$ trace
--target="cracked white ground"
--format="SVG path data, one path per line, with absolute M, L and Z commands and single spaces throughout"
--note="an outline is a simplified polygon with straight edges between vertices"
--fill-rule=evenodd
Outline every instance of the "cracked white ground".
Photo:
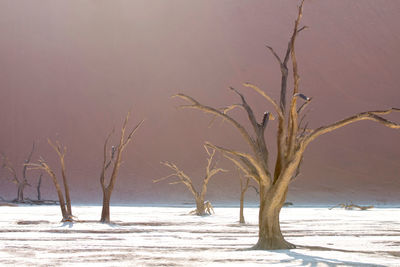
M 259 251 L 247 250 L 257 242 L 258 226 L 258 208 L 244 208 L 247 224 L 243 225 L 238 224 L 239 208 L 215 207 L 216 215 L 204 217 L 187 215 L 193 208 L 111 206 L 111 219 L 114 223 L 109 225 L 96 222 L 100 216 L 101 206 L 73 206 L 73 213 L 81 222 L 70 224 L 60 223 L 61 216 L 58 206 L 21 206 L 19 207 L 0 207 L 0 266 L 218 266 L 222 265 L 231 266 L 239 265 L 252 266 L 262 265 L 267 266 L 400 266 L 400 209 L 390 208 L 377 208 L 365 211 L 321 208 L 283 208 L 281 214 L 281 226 L 286 239 L 300 248 L 291 250 L 269 251 Z

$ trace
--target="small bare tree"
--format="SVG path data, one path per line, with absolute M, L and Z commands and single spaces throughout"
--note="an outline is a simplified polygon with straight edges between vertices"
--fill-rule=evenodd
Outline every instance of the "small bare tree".
M 41 172 L 38 180 L 37 188 L 36 186 L 37 192 L 37 200 L 40 201 L 41 201 L 41 192 L 40 187 L 41 189 L 42 178 L 43 174 Z
M 49 145 L 56 151 L 59 158 L 61 168 L 61 172 L 64 189 L 65 195 L 65 201 L 64 196 L 56 175 L 55 173 L 45 160 L 41 158 L 37 161 L 40 163 L 28 163 L 24 166 L 27 166 L 29 170 L 39 170 L 37 169 L 44 170 L 51 177 L 57 192 L 60 206 L 62 215 L 62 221 L 64 222 L 69 221 L 73 221 L 71 202 L 69 191 L 69 187 L 67 181 L 65 166 L 65 156 L 67 151 L 66 146 L 62 146 L 57 140 L 55 144 L 49 139 L 48 140 Z
M 188 188 L 193 195 L 195 199 L 196 205 L 196 210 L 192 212 L 199 216 L 203 216 L 208 214 L 211 215 L 212 207 L 209 202 L 205 202 L 205 196 L 207 191 L 207 187 L 210 180 L 213 176 L 220 172 L 226 172 L 226 170 L 220 168 L 216 168 L 216 162 L 213 160 L 216 150 L 212 148 L 211 149 L 204 145 L 204 147 L 208 156 L 206 170 L 206 174 L 202 182 L 201 191 L 196 190 L 191 178 L 187 175 L 181 170 L 173 163 L 166 161 L 161 163 L 174 171 L 174 172 L 169 175 L 159 179 L 152 181 L 155 183 L 162 181 L 171 177 L 176 177 L 179 179 L 176 181 L 168 183 L 171 184 L 178 184 L 182 183 Z
M 249 187 L 250 179 L 252 178 L 248 177 L 243 177 L 240 170 L 238 168 L 238 172 L 240 181 L 240 210 L 239 219 L 239 223 L 243 224 L 245 223 L 244 212 L 244 197 L 246 192 Z
M 315 129 L 307 129 L 307 125 L 303 125 L 304 117 L 303 112 L 310 102 L 310 98 L 299 92 L 299 75 L 295 52 L 295 42 L 298 35 L 305 27 L 299 26 L 303 8 L 303 0 L 298 9 L 298 13 L 284 58 L 279 57 L 272 47 L 267 46 L 279 64 L 281 72 L 280 100 L 279 104 L 264 91 L 252 84 L 245 82 L 244 87 L 253 89 L 272 105 L 278 119 L 278 125 L 276 134 L 277 146 L 277 152 L 274 170 L 269 169 L 269 151 L 265 141 L 264 133 L 271 115 L 268 111 L 264 113 L 261 122 L 257 121 L 252 109 L 243 96 L 238 90 L 231 88 L 240 98 L 242 103 L 238 105 L 234 105 L 221 109 L 214 108 L 200 103 L 191 97 L 183 94 L 177 94 L 176 96 L 185 100 L 190 103 L 180 107 L 197 109 L 220 118 L 228 122 L 238 129 L 241 135 L 251 149 L 252 153 L 238 151 L 210 144 L 208 146 L 234 158 L 237 164 L 246 175 L 253 178 L 259 185 L 260 199 L 259 224 L 259 235 L 257 244 L 252 248 L 257 249 L 288 249 L 296 247 L 285 240 L 281 232 L 279 218 L 280 211 L 285 202 L 289 185 L 298 174 L 305 150 L 312 141 L 324 134 L 358 121 L 367 120 L 376 122 L 393 129 L 400 129 L 400 125 L 381 117 L 394 111 L 400 111 L 400 109 L 396 108 L 385 110 L 362 112 L 326 126 L 322 126 Z M 247 114 L 253 130 L 253 135 L 236 120 L 226 113 L 237 106 L 241 107 Z M 293 78 L 293 91 L 290 97 L 289 105 L 286 104 L 286 98 L 288 73 L 288 63 L 291 57 Z M 303 102 L 298 106 L 299 100 Z
M 2 153 L 3 163 L 3 168 L 7 169 L 8 171 L 12 176 L 11 180 L 17 187 L 17 196 L 15 200 L 14 198 L 14 202 L 16 202 L 21 203 L 25 201 L 24 192 L 26 186 L 30 186 L 27 179 L 26 174 L 27 168 L 26 164 L 28 164 L 31 160 L 35 147 L 35 143 L 33 143 L 32 148 L 27 158 L 24 162 L 22 173 L 22 178 L 18 178 L 17 172 L 8 158 L 8 157 L 3 154 Z
M 129 119 L 130 113 L 128 113 L 124 120 L 123 125 L 121 129 L 121 134 L 119 143 L 117 147 L 112 146 L 111 149 L 108 154 L 108 143 L 114 131 L 114 130 L 109 134 L 105 140 L 103 154 L 104 158 L 100 178 L 100 183 L 102 188 L 103 194 L 103 204 L 100 222 L 105 223 L 110 223 L 110 200 L 112 192 L 114 188 L 119 169 L 122 161 L 122 153 L 131 140 L 134 134 L 144 121 L 139 122 L 127 136 L 125 140 L 125 135 L 127 124 Z M 108 184 L 106 184 L 106 172 L 110 166 L 112 166 L 112 170 Z M 109 159 L 106 155 L 109 154 Z

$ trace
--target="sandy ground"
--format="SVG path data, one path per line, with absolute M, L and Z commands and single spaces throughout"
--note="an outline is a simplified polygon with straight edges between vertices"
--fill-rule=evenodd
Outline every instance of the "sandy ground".
M 102 208 L 98 206 L 73 206 L 73 212 L 82 222 L 72 224 L 60 222 L 59 206 L 21 206 L 19 207 L 0 207 L 0 266 L 218 266 L 222 265 L 229 266 L 256 266 L 260 265 L 269 266 L 400 266 L 400 209 L 374 209 L 366 211 L 332 210 L 325 208 L 284 208 L 281 214 L 282 229 L 287 239 L 298 246 L 298 249 L 274 251 L 253 251 L 248 249 L 257 242 L 257 208 L 245 208 L 245 216 L 248 223 L 244 225 L 237 224 L 239 208 L 215 208 L 216 214 L 208 217 L 199 217 L 187 215 L 191 208 L 141 207 L 120 206 L 111 208 L 111 218 L 114 223 L 110 225 L 97 223 Z

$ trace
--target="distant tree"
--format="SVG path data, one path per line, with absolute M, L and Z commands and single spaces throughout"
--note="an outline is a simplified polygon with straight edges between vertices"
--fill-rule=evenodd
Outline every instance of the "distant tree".
M 155 183 L 165 180 L 172 177 L 177 177 L 179 180 L 169 183 L 170 185 L 183 183 L 187 187 L 194 197 L 196 204 L 196 210 L 192 212 L 198 216 L 211 215 L 212 209 L 211 205 L 207 200 L 205 203 L 205 196 L 207 191 L 207 187 L 209 182 L 212 177 L 220 172 L 226 172 L 226 170 L 220 168 L 216 168 L 216 163 L 213 159 L 216 151 L 215 149 L 204 146 L 206 152 L 208 156 L 206 169 L 206 173 L 201 186 L 201 191 L 197 190 L 194 185 L 192 179 L 181 170 L 173 163 L 166 161 L 161 163 L 169 168 L 174 171 L 169 175 L 164 177 L 153 181 Z
M 269 112 L 265 112 L 260 122 L 256 121 L 256 116 L 243 95 L 237 90 L 231 87 L 232 91 L 240 97 L 241 105 L 233 105 L 226 108 L 220 109 L 201 104 L 193 98 L 184 94 L 179 94 L 175 96 L 186 100 L 189 104 L 180 106 L 184 108 L 193 108 L 212 114 L 232 124 L 239 132 L 250 148 L 252 153 L 238 151 L 207 143 L 208 147 L 218 150 L 234 159 L 239 167 L 247 176 L 251 177 L 259 184 L 260 200 L 259 223 L 259 231 L 258 242 L 252 249 L 290 249 L 296 246 L 285 240 L 281 232 L 279 218 L 280 211 L 285 202 L 289 185 L 298 174 L 305 150 L 311 142 L 321 135 L 333 131 L 349 124 L 363 120 L 368 120 L 376 122 L 393 129 L 400 129 L 400 125 L 381 117 L 394 111 L 400 111 L 400 109 L 396 108 L 385 110 L 362 112 L 331 124 L 314 129 L 308 129 L 307 124 L 303 125 L 304 117 L 303 112 L 310 102 L 310 98 L 299 92 L 299 75 L 295 52 L 295 42 L 298 35 L 305 27 L 299 26 L 303 8 L 303 0 L 298 9 L 298 13 L 284 58 L 279 57 L 272 47 L 267 46 L 277 61 L 281 71 L 281 77 L 280 100 L 279 104 L 264 91 L 252 84 L 245 82 L 244 87 L 251 88 L 272 105 L 278 119 L 278 125 L 276 134 L 277 152 L 274 170 L 270 171 L 269 162 L 269 154 L 264 135 L 269 120 L 273 118 Z M 234 118 L 228 115 L 228 111 L 240 106 L 247 114 L 253 130 L 253 135 Z M 293 78 L 293 91 L 290 97 L 289 105 L 286 104 L 286 98 L 288 73 L 288 63 L 291 57 Z M 298 106 L 299 101 L 303 102 Z
M 239 219 L 239 223 L 243 224 L 245 223 L 244 212 L 244 197 L 247 190 L 249 188 L 250 182 L 251 177 L 245 177 L 241 174 L 241 170 L 238 168 L 237 167 L 238 176 L 239 174 L 240 186 L 240 200 Z
M 244 211 L 244 197 L 247 190 L 249 188 L 250 178 L 246 177 L 247 178 L 240 176 L 240 185 L 241 189 L 240 200 L 240 208 L 239 223 L 245 224 Z
M 66 175 L 65 164 L 66 146 L 62 146 L 57 140 L 55 144 L 49 139 L 48 140 L 49 145 L 56 151 L 59 158 L 61 168 L 61 172 L 64 189 L 65 195 L 65 201 L 64 196 L 56 175 L 52 169 L 46 161 L 42 157 L 37 161 L 40 163 L 28 163 L 24 165 L 30 170 L 38 170 L 36 169 L 44 170 L 51 177 L 57 192 L 60 206 L 62 215 L 62 221 L 66 222 L 67 221 L 73 221 L 74 219 L 72 213 L 71 201 L 70 197 L 69 188 Z
M 36 187 L 37 191 L 37 200 L 40 201 L 41 199 L 41 189 L 40 191 L 42 179 L 43 174 L 41 172 L 38 180 L 37 189 Z
M 128 113 L 124 120 L 123 125 L 121 129 L 121 134 L 119 143 L 117 147 L 113 146 L 108 151 L 108 142 L 114 131 L 114 130 L 109 134 L 105 140 L 103 154 L 104 158 L 100 178 L 100 183 L 102 188 L 103 194 L 103 204 L 100 222 L 106 223 L 110 223 L 110 200 L 111 196 L 122 160 L 122 153 L 131 140 L 133 136 L 137 129 L 141 126 L 144 121 L 139 122 L 127 136 L 125 139 L 125 135 L 127 124 L 129 119 L 130 113 Z M 108 184 L 106 184 L 106 172 L 111 165 L 112 167 L 112 172 L 111 172 Z M 106 155 L 109 154 L 109 157 Z
M 12 201 L 16 202 L 21 203 L 25 201 L 24 192 L 26 186 L 30 186 L 27 179 L 26 174 L 27 168 L 26 164 L 28 164 L 31 160 L 35 147 L 35 143 L 33 143 L 32 148 L 27 158 L 24 162 L 22 173 L 22 178 L 18 178 L 17 172 L 8 158 L 8 157 L 3 154 L 1 154 L 3 159 L 3 163 L 2 167 L 6 169 L 12 176 L 11 180 L 17 187 L 17 197 Z

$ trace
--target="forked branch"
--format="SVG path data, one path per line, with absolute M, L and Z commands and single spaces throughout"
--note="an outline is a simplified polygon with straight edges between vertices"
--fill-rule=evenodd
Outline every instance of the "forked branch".
M 227 112 L 220 111 L 217 109 L 204 105 L 201 104 L 197 101 L 191 97 L 181 93 L 173 96 L 174 97 L 178 97 L 187 101 L 191 103 L 192 104 L 186 105 L 182 105 L 179 107 L 184 108 L 191 108 L 201 110 L 201 111 L 215 115 L 227 121 L 237 128 L 245 140 L 250 146 L 254 151 L 256 151 L 256 147 L 254 141 L 251 137 L 247 131 L 243 126 L 230 116 L 225 113 Z

